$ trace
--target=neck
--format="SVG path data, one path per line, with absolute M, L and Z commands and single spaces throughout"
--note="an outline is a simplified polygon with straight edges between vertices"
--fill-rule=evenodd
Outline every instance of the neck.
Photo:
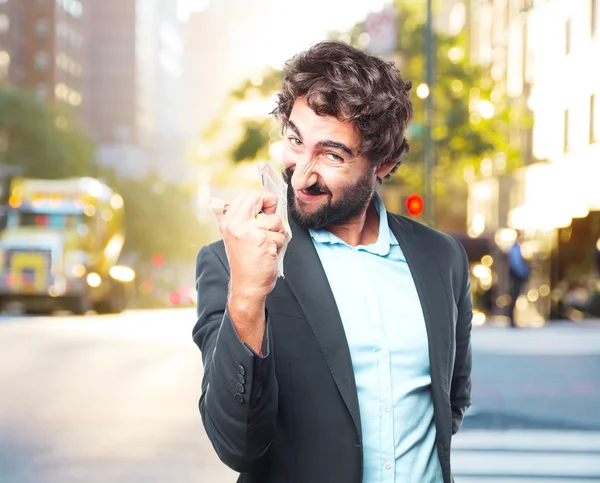
M 379 215 L 371 202 L 366 209 L 359 215 L 340 224 L 332 225 L 325 228 L 350 246 L 369 245 L 377 241 L 379 233 Z

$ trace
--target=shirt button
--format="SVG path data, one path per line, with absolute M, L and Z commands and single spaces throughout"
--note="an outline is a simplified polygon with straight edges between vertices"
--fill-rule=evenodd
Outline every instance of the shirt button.
M 390 462 L 386 462 L 385 464 L 385 468 L 389 470 L 390 468 L 391 470 L 391 466 L 392 466 Z
M 385 407 L 384 405 L 384 411 L 385 413 L 389 413 L 390 412 L 390 408 L 387 404 Z

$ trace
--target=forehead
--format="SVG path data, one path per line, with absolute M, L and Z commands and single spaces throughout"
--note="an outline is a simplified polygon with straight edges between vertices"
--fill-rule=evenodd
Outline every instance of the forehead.
M 360 144 L 360 136 L 351 121 L 340 121 L 335 116 L 327 115 L 318 115 L 309 107 L 304 98 L 299 98 L 295 102 L 289 117 L 289 119 L 298 129 L 302 136 L 318 142 L 325 140 L 343 142 L 354 148 L 358 148 Z

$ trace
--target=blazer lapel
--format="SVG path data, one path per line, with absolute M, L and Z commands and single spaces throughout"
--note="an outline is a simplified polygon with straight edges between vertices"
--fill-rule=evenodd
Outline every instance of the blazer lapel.
M 444 285 L 435 253 L 435 247 L 429 247 L 425 245 L 423 240 L 417 235 L 409 223 L 388 213 L 389 226 L 396 237 L 405 256 L 416 286 L 424 316 L 428 338 L 433 403 L 434 403 L 436 425 L 438 436 L 448 433 L 448 416 L 443 413 L 449 411 L 447 390 L 449 392 L 448 368 L 450 360 L 452 325 L 449 315 Z
M 343 326 L 335 300 L 324 270 L 309 233 L 290 220 L 293 237 L 287 249 L 284 261 L 284 270 L 285 278 L 301 307 L 319 345 L 334 381 L 353 419 L 357 432 L 361 437 L 361 430 L 358 399 L 350 352 Z

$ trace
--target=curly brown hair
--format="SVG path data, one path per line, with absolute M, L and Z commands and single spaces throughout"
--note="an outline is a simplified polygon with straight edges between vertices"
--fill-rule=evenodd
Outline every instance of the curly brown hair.
M 318 115 L 332 115 L 343 121 L 352 121 L 361 138 L 360 150 L 375 166 L 396 160 L 391 173 L 395 172 L 401 163 L 403 157 L 409 150 L 409 144 L 404 136 L 413 116 L 413 105 L 408 95 L 413 83 L 403 81 L 400 73 L 393 63 L 367 54 L 343 42 L 324 41 L 295 56 L 286 64 L 281 94 L 277 96 L 277 106 L 273 113 L 285 129 L 295 101 L 303 96 L 310 108 Z

